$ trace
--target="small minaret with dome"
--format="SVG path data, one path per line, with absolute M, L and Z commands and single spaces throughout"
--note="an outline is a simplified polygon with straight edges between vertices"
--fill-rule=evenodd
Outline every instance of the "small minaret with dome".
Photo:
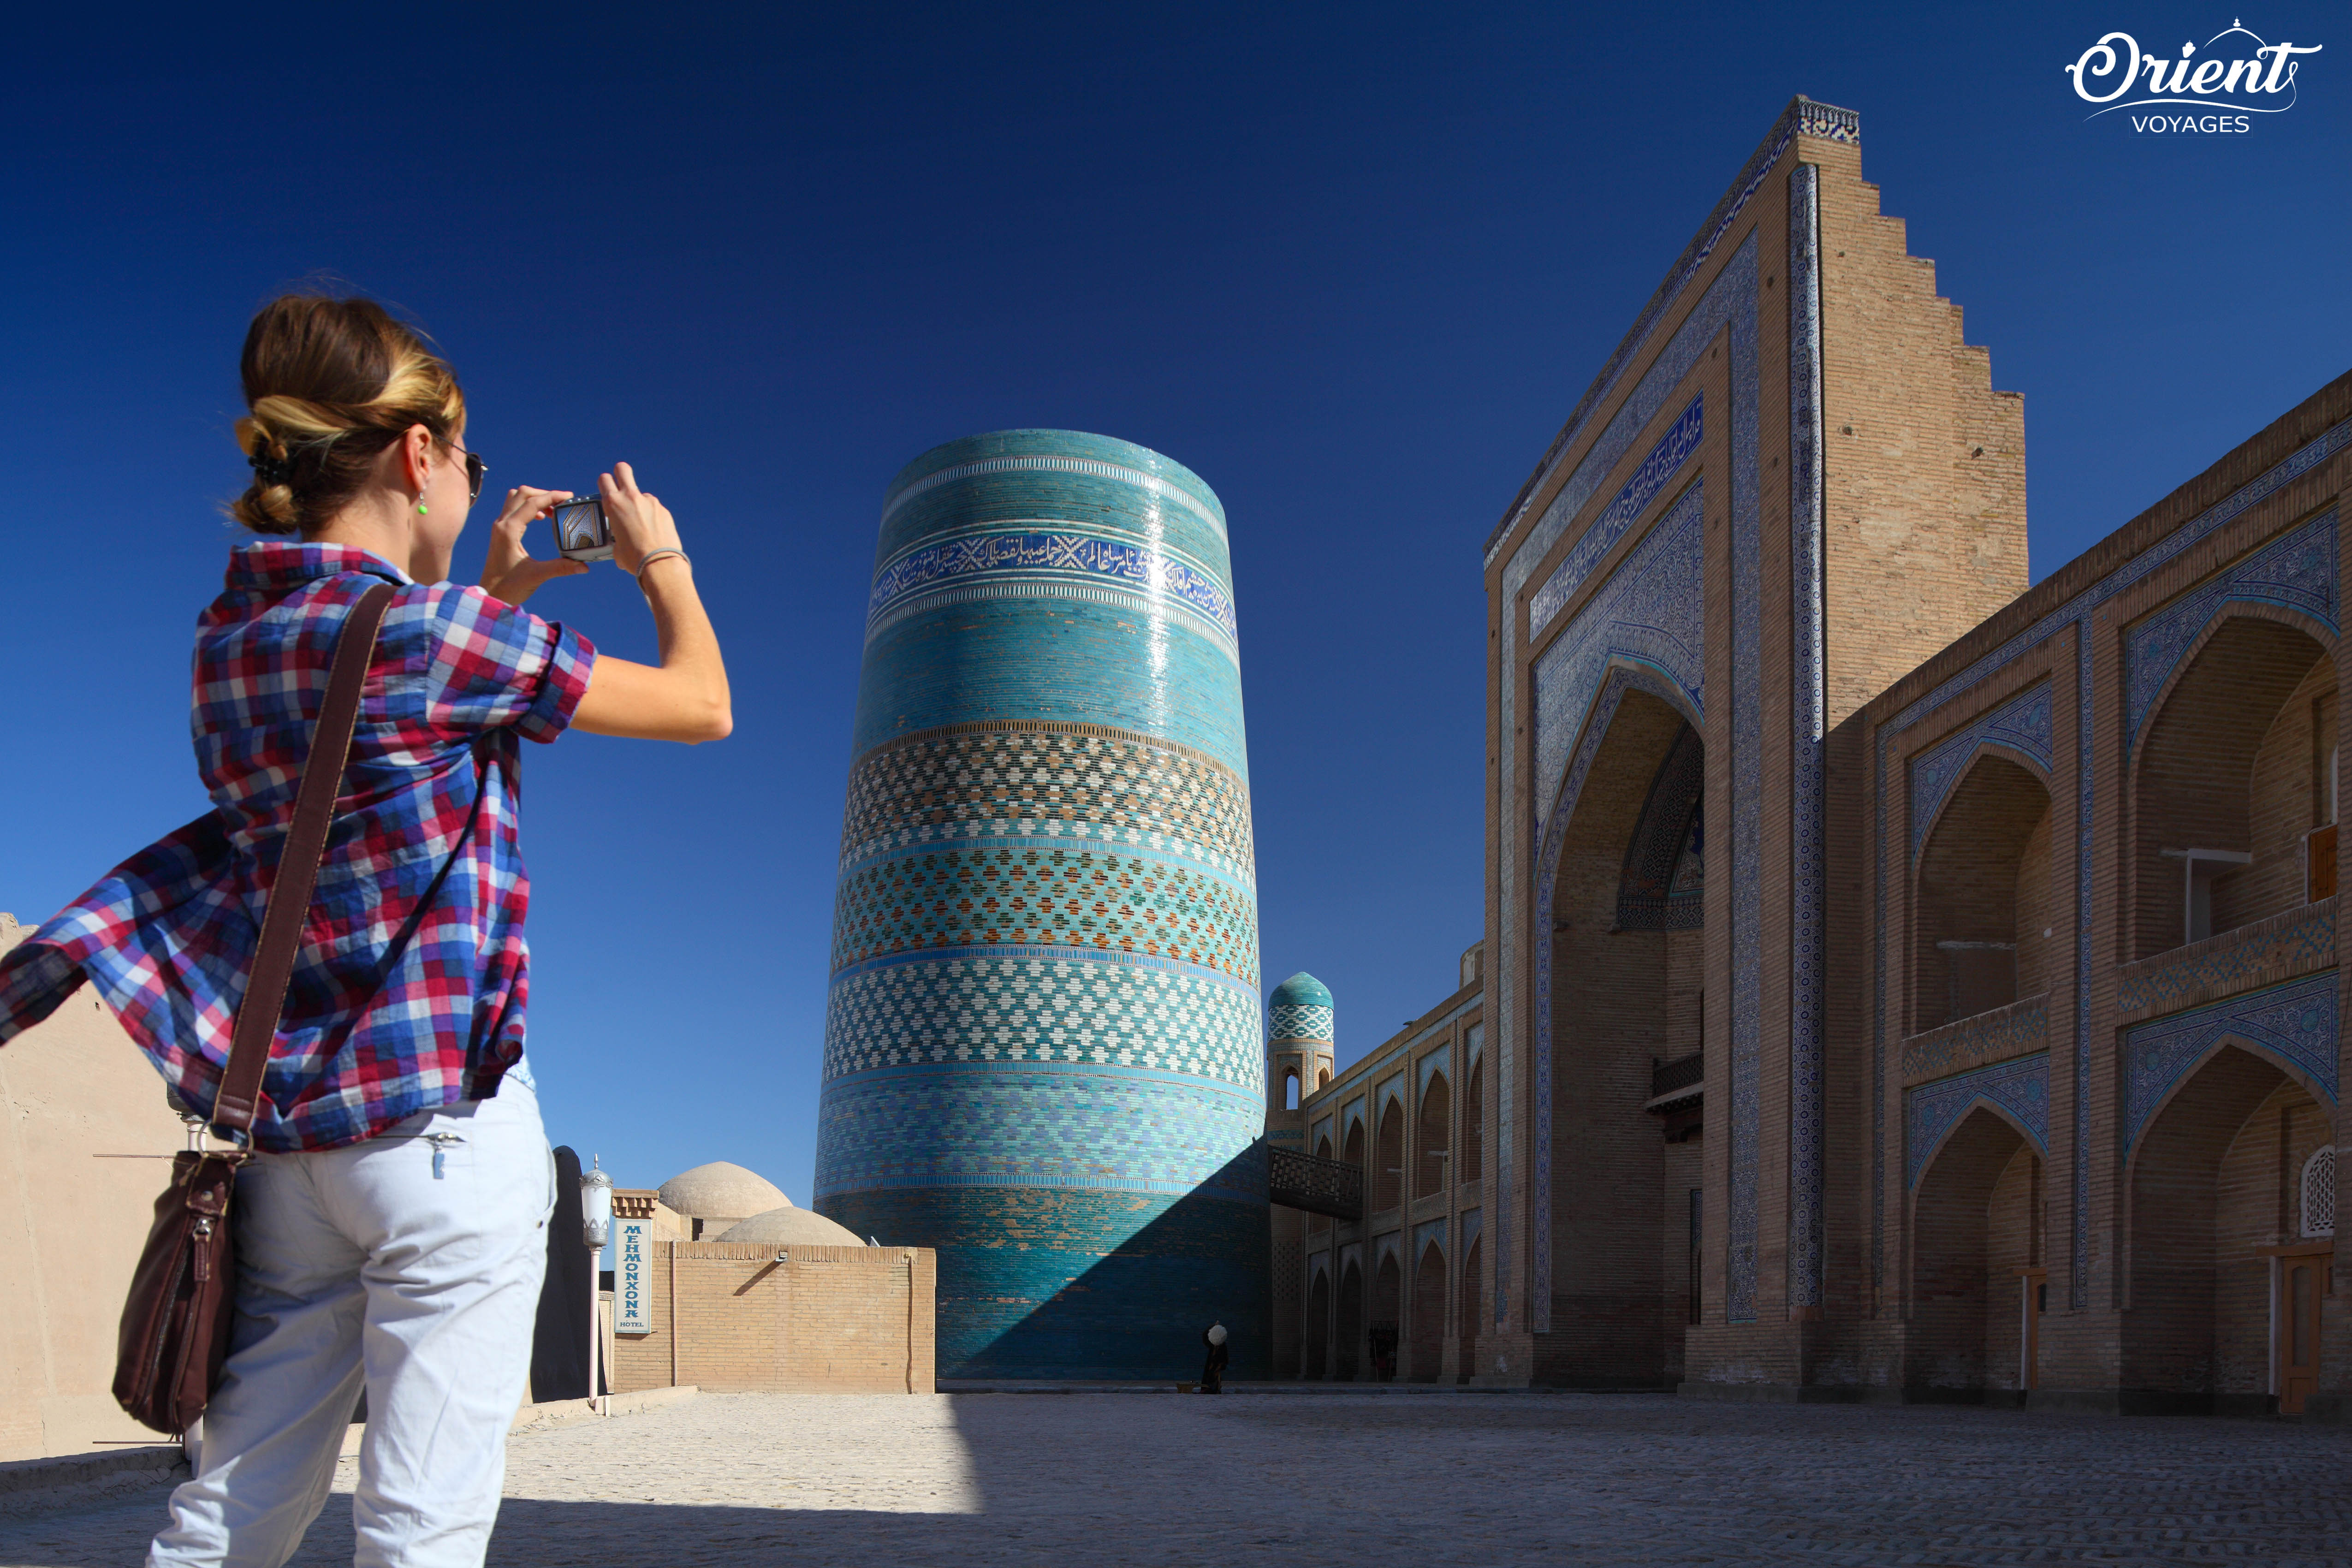
M 1330 1079 L 1334 1068 L 1334 1005 L 1331 992 L 1312 975 L 1301 971 L 1277 985 L 1269 999 L 1268 1064 L 1266 1078 L 1269 1113 L 1297 1110 L 1302 1100 Z
M 1277 985 L 1268 998 L 1265 1138 L 1267 1147 L 1308 1154 L 1307 1100 L 1331 1081 L 1335 1069 L 1335 1012 L 1332 993 L 1312 975 L 1301 971 Z M 1272 1252 L 1272 1363 L 1280 1376 L 1297 1376 L 1300 1363 L 1300 1333 L 1307 1214 L 1278 1204 L 1268 1211 Z

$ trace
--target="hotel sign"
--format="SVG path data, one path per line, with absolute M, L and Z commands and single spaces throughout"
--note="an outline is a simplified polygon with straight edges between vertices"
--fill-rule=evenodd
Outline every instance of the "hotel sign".
M 654 1331 L 649 1313 L 647 1265 L 651 1220 L 640 1218 L 621 1218 L 615 1220 L 614 1333 L 643 1335 Z

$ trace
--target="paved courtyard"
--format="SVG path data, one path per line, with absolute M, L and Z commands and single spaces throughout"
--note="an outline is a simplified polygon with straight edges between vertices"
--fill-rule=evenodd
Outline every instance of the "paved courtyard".
M 2247 1421 L 2074 1417 L 1965 1409 L 1701 1405 L 1659 1396 L 1402 1393 L 1236 1394 L 1222 1400 L 1170 1394 L 968 1394 L 930 1397 L 705 1396 L 642 1415 L 518 1435 L 492 1564 L 1068 1563 L 1490 1564 L 1495 1563 L 1971 1564 L 2054 1562 L 2352 1564 L 2352 1431 Z M 0 1565 L 136 1564 L 168 1489 L 148 1485 L 0 1521 Z M 348 1564 L 350 1460 L 296 1563 Z

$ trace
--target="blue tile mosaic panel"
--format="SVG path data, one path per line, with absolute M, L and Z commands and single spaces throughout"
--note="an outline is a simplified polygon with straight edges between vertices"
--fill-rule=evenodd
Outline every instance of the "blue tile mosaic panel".
M 1606 669 L 1616 662 L 1646 666 L 1661 672 L 1685 694 L 1676 706 L 1691 713 L 1704 709 L 1704 483 L 1695 479 L 1668 507 L 1615 572 L 1534 664 L 1533 679 L 1538 724 L 1535 780 L 1543 821 L 1552 815 L 1570 749 L 1583 731 Z
M 1703 397 L 1696 395 L 1648 454 L 1613 500 L 1590 523 L 1565 557 L 1530 600 L 1528 616 L 1529 637 L 1539 635 L 1664 487 L 1697 450 L 1704 437 Z
M 825 1058 L 827 1079 L 915 1062 L 1066 1061 L 1181 1072 L 1254 1090 L 1263 1078 L 1254 989 L 1225 975 L 1178 963 L 1056 950 L 1006 947 L 929 952 L 862 964 L 835 975 L 829 996 Z
M 1200 564 L 1145 544 L 1072 531 L 995 526 L 973 530 L 950 539 L 910 548 L 886 565 L 868 596 L 868 637 L 919 608 L 990 597 L 1084 597 L 1146 611 L 1159 605 L 1192 614 L 1207 623 L 1217 641 L 1238 660 L 1234 608 L 1222 584 Z
M 2045 1052 L 1969 1071 L 1910 1089 L 1905 1094 L 1907 1186 L 1916 1187 L 1931 1156 L 1947 1132 L 1980 1100 L 2008 1112 L 2046 1156 L 2048 1144 L 2049 1055 Z
M 2127 975 L 2117 984 L 2116 1007 L 2126 1013 L 2180 1006 L 2200 991 L 2245 984 L 2269 972 L 2293 968 L 2334 967 L 2336 961 L 2336 909 L 2331 901 L 2305 906 L 2293 918 L 2257 940 L 2235 940 L 2192 956 L 2184 955 Z
M 1818 167 L 1800 162 L 1790 172 L 1788 192 L 1790 589 L 1793 667 L 1791 670 L 1790 1133 L 1786 1300 L 1792 1309 L 1817 1308 L 1824 1303 L 1826 1256 L 1823 1225 L 1826 1072 L 1823 1007 L 1826 934 L 1822 901 L 1826 873 L 1824 818 L 1825 698 L 1821 286 Z
M 2332 969 L 2133 1027 L 2125 1032 L 2125 1147 L 2134 1144 L 2174 1086 L 2216 1046 L 2226 1041 L 2248 1046 L 2301 1071 L 2333 1105 L 2337 1099 L 2337 974 Z
M 1910 771 L 1911 848 L 1915 861 L 1922 850 L 1928 827 L 1979 750 L 1989 744 L 2005 745 L 2033 760 L 2047 773 L 2053 765 L 2053 690 L 2049 682 L 2041 682 L 1988 713 L 1963 731 L 1913 761 Z
M 1186 748 L 1087 725 L 963 724 L 872 751 L 851 771 L 840 864 L 845 875 L 874 858 L 919 847 L 961 846 L 1133 848 L 1194 864 L 1253 886 L 1254 848 L 1246 784 L 1234 772 Z
M 2182 596 L 2138 621 L 2126 632 L 2127 681 L 2126 740 L 2134 745 L 2150 708 L 2195 640 L 2227 602 L 2268 604 L 2301 611 L 2336 632 L 2338 605 L 2336 516 L 2332 509 L 2270 542 Z
M 1223 509 L 1197 475 L 1132 443 L 1067 432 L 1013 430 L 948 444 L 908 465 L 887 495 L 872 589 L 837 887 L 816 1179 L 818 1210 L 886 1243 L 938 1247 L 942 1375 L 1155 1376 L 1197 1354 L 1198 1310 L 1246 1331 L 1264 1321 L 1264 1081 L 1255 877 L 1234 612 Z

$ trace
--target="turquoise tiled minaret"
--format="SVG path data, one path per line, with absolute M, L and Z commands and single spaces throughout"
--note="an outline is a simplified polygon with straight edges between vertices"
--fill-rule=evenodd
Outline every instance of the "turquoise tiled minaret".
M 1257 1374 L 1266 1281 L 1263 1100 L 1254 865 L 1234 610 L 1223 505 L 1199 477 L 1154 451 L 1102 436 L 1026 429 L 975 437 L 940 447 L 906 467 L 886 492 L 866 630 L 840 863 L 815 1186 L 817 1209 L 863 1236 L 939 1249 L 939 1370 L 941 1376 L 1166 1377 L 1198 1369 L 1200 1331 L 1215 1319 L 1235 1328 L 1234 1374 Z

